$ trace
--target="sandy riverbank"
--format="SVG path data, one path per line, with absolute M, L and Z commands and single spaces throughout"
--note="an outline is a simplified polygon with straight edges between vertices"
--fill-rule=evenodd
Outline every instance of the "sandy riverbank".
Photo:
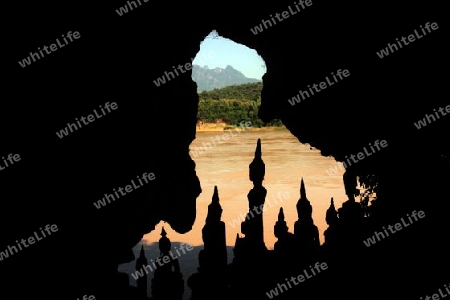
M 201 125 L 197 124 L 196 128 L 196 132 L 208 132 L 219 131 L 223 131 L 227 129 L 240 128 L 235 126 L 229 125 L 225 123 L 202 123 Z M 281 127 L 260 127 L 262 128 L 254 127 L 247 127 L 246 130 L 255 131 L 265 131 L 284 130 L 288 130 L 283 126 Z

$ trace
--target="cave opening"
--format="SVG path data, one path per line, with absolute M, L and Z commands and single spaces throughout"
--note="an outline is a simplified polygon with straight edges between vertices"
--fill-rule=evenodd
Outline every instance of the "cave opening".
M 227 259 L 230 264 L 233 259 L 233 250 L 237 233 L 242 237 L 241 224 L 250 208 L 247 195 L 254 185 L 249 178 L 249 165 L 254 157 L 257 140 L 261 138 L 262 158 L 265 164 L 265 176 L 263 184 L 267 191 L 263 221 L 264 229 L 264 241 L 268 249 L 272 250 L 277 239 L 274 234 L 274 227 L 281 207 L 283 208 L 286 222 L 290 232 L 294 232 L 294 223 L 298 218 L 296 207 L 300 194 L 300 182 L 303 177 L 308 198 L 313 208 L 312 216 L 319 230 L 321 242 L 323 242 L 323 232 L 327 227 L 325 216 L 332 197 L 337 208 L 347 199 L 342 181 L 342 176 L 345 170 L 334 158 L 321 156 L 320 151 L 306 144 L 299 143 L 298 139 L 277 119 L 265 124 L 258 116 L 263 85 L 263 76 L 267 71 L 265 62 L 256 50 L 220 36 L 216 31 L 212 31 L 200 45 L 200 50 L 192 61 L 192 80 L 196 82 L 199 100 L 197 118 L 196 137 L 189 147 L 189 153 L 196 166 L 196 173 L 200 181 L 202 191 L 196 202 L 196 218 L 191 231 L 181 234 L 172 229 L 169 224 L 163 221 L 156 225 L 154 230 L 144 235 L 141 241 L 132 248 L 136 259 L 140 256 L 141 247 L 145 248 L 145 254 L 149 263 L 159 256 L 158 244 L 163 228 L 172 244 L 172 249 L 179 248 L 184 243 L 191 245 L 192 250 L 178 257 L 185 282 L 185 294 L 189 295 L 190 291 L 186 284 L 188 276 L 198 270 L 198 252 L 203 249 L 202 230 L 213 195 L 214 188 L 217 187 L 222 211 L 221 220 L 225 223 L 226 233 Z M 136 261 L 120 265 L 118 270 L 129 275 L 130 285 L 137 286 L 137 281 L 130 275 L 136 272 Z M 152 271 L 147 275 L 148 283 L 148 295 L 151 294 Z

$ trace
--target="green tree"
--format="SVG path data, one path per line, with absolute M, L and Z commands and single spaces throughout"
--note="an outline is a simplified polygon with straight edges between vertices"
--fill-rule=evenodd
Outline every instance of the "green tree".
M 220 89 L 216 89 L 212 91 L 204 91 L 199 94 L 198 116 L 198 120 L 207 123 L 213 123 L 217 121 L 220 121 L 230 125 L 235 125 L 243 121 L 252 121 L 253 127 L 276 126 L 281 126 L 283 125 L 280 120 L 273 120 L 265 125 L 258 117 L 258 113 L 261 103 L 262 82 L 252 83 L 230 86 Z

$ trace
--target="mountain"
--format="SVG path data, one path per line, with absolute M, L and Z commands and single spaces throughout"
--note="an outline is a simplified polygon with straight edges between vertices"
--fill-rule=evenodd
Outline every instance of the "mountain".
M 231 66 L 227 65 L 225 69 L 219 68 L 209 69 L 207 65 L 203 67 L 193 64 L 192 75 L 193 80 L 197 82 L 197 91 L 209 91 L 213 90 L 217 88 L 221 88 L 232 85 L 237 85 L 241 84 L 257 82 L 261 82 L 261 80 L 252 78 L 248 78 L 239 71 L 235 69 Z

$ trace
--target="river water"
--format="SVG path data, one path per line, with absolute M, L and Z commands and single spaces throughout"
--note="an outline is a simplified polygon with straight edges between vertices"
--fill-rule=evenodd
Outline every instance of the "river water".
M 273 230 L 279 211 L 279 206 L 283 207 L 289 231 L 293 232 L 294 223 L 297 219 L 296 204 L 300 196 L 299 188 L 302 176 L 305 183 L 307 196 L 313 207 L 313 218 L 319 229 L 321 242 L 323 242 L 323 232 L 327 227 L 325 220 L 325 214 L 330 204 L 330 198 L 334 197 L 335 205 L 338 209 L 346 198 L 342 177 L 345 168 L 336 168 L 337 164 L 333 157 L 323 157 L 318 150 L 307 145 L 302 144 L 287 130 L 263 130 L 259 131 L 231 129 L 223 132 L 197 132 L 196 138 L 190 146 L 191 156 L 196 163 L 196 171 L 201 183 L 202 192 L 197 200 L 197 217 L 191 232 L 184 234 L 178 234 L 172 230 L 168 224 L 160 223 L 154 231 L 144 236 L 147 243 L 157 242 L 160 237 L 161 227 L 164 224 L 170 240 L 188 243 L 197 246 L 202 245 L 201 230 L 204 225 L 208 205 L 211 201 L 215 184 L 218 188 L 220 201 L 223 210 L 222 219 L 226 225 L 226 241 L 228 246 L 234 246 L 236 234 L 240 232 L 240 216 L 244 216 L 248 211 L 248 205 L 247 194 L 253 186 L 249 178 L 249 165 L 253 159 L 258 138 L 261 138 L 262 156 L 266 170 L 263 185 L 267 189 L 266 210 L 263 214 L 265 241 L 267 248 L 272 249 L 276 240 Z M 333 167 L 338 170 L 330 176 L 326 171 Z M 221 138 L 224 133 L 228 133 L 228 139 Z

